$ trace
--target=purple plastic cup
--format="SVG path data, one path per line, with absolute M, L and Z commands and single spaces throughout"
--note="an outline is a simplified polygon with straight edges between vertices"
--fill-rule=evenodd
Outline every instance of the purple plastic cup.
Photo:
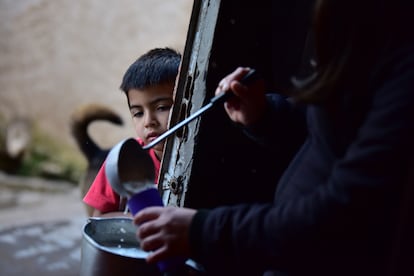
M 135 194 L 128 200 L 128 206 L 132 214 L 134 215 L 141 210 L 147 207 L 154 206 L 163 206 L 163 202 L 161 197 L 158 191 L 155 187 L 153 188 L 149 188 Z M 185 263 L 186 259 L 178 257 L 158 262 L 157 265 L 160 271 L 164 273 L 165 272 L 170 272 L 175 270 L 182 266 Z
M 163 202 L 160 195 L 158 190 L 154 186 L 153 188 L 149 188 L 135 194 L 128 200 L 128 206 L 132 214 L 134 215 L 144 208 L 152 206 L 163 206 Z

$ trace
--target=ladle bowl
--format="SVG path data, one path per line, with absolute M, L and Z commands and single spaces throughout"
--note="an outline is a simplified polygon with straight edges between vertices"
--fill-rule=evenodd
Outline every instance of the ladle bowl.
M 127 188 L 124 184 L 127 183 L 137 183 L 137 185 L 143 185 L 149 183 L 154 185 L 155 181 L 155 170 L 153 162 L 147 151 L 143 149 L 136 139 L 132 138 L 128 138 L 121 141 L 112 148 L 107 157 L 105 167 L 105 173 L 113 190 L 123 197 L 130 197 L 134 195 L 134 192 Z

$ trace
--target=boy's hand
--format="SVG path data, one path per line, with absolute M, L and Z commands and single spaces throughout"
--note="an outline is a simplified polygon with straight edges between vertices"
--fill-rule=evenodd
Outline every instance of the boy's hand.
M 240 67 L 233 72 L 221 80 L 215 92 L 216 96 L 220 92 L 229 90 L 233 92 L 235 96 L 230 98 L 224 105 L 226 111 L 232 121 L 239 123 L 245 126 L 249 126 L 254 124 L 261 119 L 264 113 L 266 106 L 264 85 L 264 81 L 262 79 L 254 82 L 248 86 L 243 85 L 238 81 L 249 72 L 250 68 Z

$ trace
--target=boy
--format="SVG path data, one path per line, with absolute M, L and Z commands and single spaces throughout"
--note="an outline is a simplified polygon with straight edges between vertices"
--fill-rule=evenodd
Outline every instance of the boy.
M 181 55 L 177 52 L 169 48 L 156 48 L 149 51 L 140 57 L 129 67 L 124 76 L 120 87 L 127 97 L 127 101 L 137 136 L 138 142 L 142 145 L 148 144 L 160 135 L 167 130 L 168 121 L 170 110 L 173 104 L 173 93 L 175 82 L 178 72 L 181 59 Z M 100 169 L 95 179 L 83 200 L 85 203 L 93 208 L 92 216 L 105 216 L 107 217 L 125 215 L 123 211 L 125 208 L 125 200 L 113 191 L 105 175 L 104 164 Z M 154 163 L 155 169 L 155 184 L 157 184 L 161 158 L 162 158 L 164 143 L 159 143 L 148 151 Z

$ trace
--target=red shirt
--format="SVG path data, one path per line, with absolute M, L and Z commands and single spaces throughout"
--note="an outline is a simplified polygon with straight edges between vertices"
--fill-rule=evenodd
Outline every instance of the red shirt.
M 98 210 L 102 213 L 121 211 L 120 208 L 120 195 L 115 192 L 110 185 L 105 173 L 105 161 L 96 176 L 87 193 L 83 199 L 84 203 Z M 155 170 L 155 184 L 159 183 L 158 182 L 158 176 L 160 168 L 160 161 L 157 157 L 153 149 L 151 149 L 148 151 L 154 164 Z M 141 145 L 143 144 L 141 140 L 137 138 L 137 140 Z

